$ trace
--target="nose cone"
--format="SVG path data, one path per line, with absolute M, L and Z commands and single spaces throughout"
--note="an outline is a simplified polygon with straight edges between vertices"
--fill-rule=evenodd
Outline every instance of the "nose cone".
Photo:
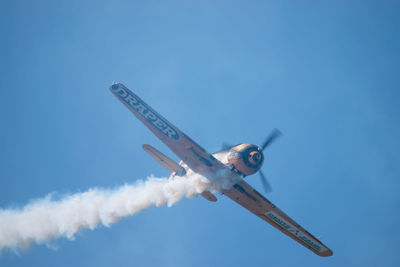
M 251 164 L 256 165 L 258 165 L 261 161 L 262 157 L 260 152 L 256 151 L 252 151 L 249 156 L 249 160 Z
M 228 164 L 235 167 L 235 169 L 245 176 L 247 176 L 256 173 L 260 169 L 263 164 L 264 158 L 262 150 L 258 146 L 251 144 L 245 143 L 247 144 L 241 144 L 236 146 L 231 149 L 232 150 L 228 160 Z
M 250 145 L 245 153 L 247 154 L 247 163 L 246 163 L 248 166 L 256 171 L 262 167 L 264 159 L 263 152 L 257 146 L 251 145 L 251 147 Z

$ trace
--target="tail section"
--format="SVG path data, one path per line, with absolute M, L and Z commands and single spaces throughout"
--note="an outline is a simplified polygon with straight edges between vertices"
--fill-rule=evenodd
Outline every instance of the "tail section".
M 175 162 L 169 158 L 161 152 L 156 149 L 150 145 L 146 144 L 145 144 L 141 146 L 143 147 L 143 149 L 147 152 L 166 169 L 171 171 L 172 172 L 177 172 L 181 167 Z

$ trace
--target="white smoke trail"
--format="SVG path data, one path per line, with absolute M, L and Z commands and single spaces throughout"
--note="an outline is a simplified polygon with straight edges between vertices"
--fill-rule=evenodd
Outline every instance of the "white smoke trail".
M 207 190 L 218 191 L 221 187 L 226 188 L 232 185 L 235 181 L 224 178 L 211 182 L 207 179 L 199 175 L 193 175 L 187 178 L 168 179 L 151 177 L 144 181 L 139 181 L 132 185 L 127 184 L 113 190 L 99 189 L 91 189 L 85 192 L 67 196 L 58 201 L 52 200 L 51 195 L 33 202 L 20 209 L 6 209 L 0 210 L 0 254 L 5 249 L 16 251 L 29 247 L 33 243 L 50 245 L 50 242 L 61 237 L 65 237 L 72 240 L 79 231 L 88 228 L 92 230 L 101 224 L 107 227 L 124 217 L 132 215 L 152 206 L 159 207 L 166 204 L 170 206 L 178 202 L 184 197 L 193 198 Z

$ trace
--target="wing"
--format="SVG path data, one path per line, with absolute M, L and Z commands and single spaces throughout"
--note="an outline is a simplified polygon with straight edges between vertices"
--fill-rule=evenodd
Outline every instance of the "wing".
M 140 120 L 164 143 L 180 158 L 187 164 L 190 169 L 209 178 L 213 178 L 213 175 L 219 170 L 228 168 L 182 132 L 149 106 L 121 83 L 115 83 L 110 88 L 111 92 L 126 106 L 131 110 L 136 117 Z
M 223 191 L 224 194 L 239 204 L 287 235 L 320 256 L 330 256 L 334 253 L 321 242 L 298 224 L 257 191 L 244 181 L 241 181 L 233 186 L 231 189 Z

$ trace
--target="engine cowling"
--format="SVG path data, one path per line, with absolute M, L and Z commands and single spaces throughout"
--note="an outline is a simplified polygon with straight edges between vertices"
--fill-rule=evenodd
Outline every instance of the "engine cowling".
M 228 164 L 241 174 L 247 176 L 255 173 L 262 167 L 264 160 L 264 156 L 260 147 L 250 144 L 240 144 L 240 145 L 233 147 L 228 157 Z

